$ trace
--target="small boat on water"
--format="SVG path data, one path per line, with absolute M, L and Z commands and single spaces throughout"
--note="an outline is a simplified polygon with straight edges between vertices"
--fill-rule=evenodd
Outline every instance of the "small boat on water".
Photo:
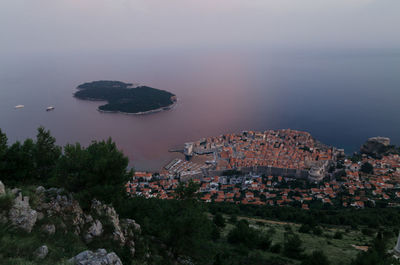
M 17 109 L 24 108 L 24 105 L 17 105 L 13 108 Z
M 55 107 L 54 106 L 50 106 L 46 108 L 46 111 L 51 111 L 55 109 Z

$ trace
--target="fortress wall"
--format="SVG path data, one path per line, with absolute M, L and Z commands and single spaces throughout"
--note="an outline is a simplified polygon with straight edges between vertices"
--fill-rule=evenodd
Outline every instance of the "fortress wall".
M 246 174 L 252 173 L 257 174 L 262 174 L 274 176 L 290 177 L 301 178 L 307 179 L 309 176 L 309 172 L 306 170 L 280 168 L 265 166 L 257 166 L 253 167 L 244 167 L 237 170 L 240 171 Z M 204 174 L 210 176 L 219 176 L 223 175 L 224 170 L 208 170 L 204 172 Z

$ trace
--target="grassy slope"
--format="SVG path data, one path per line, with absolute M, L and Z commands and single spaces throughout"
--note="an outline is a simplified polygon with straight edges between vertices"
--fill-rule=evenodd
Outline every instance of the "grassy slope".
M 71 233 L 63 231 L 57 231 L 56 234 L 50 236 L 40 231 L 37 225 L 34 230 L 29 234 L 14 228 L 9 225 L 0 225 L 0 256 L 1 264 L 45 264 L 64 264 L 69 259 L 87 248 L 81 240 L 75 235 Z M 35 257 L 34 251 L 42 245 L 48 245 L 49 253 L 45 260 L 40 260 Z
M 49 220 L 45 219 L 38 221 L 31 234 L 16 229 L 9 225 L 0 225 L 0 264 L 26 265 L 31 264 L 66 264 L 67 260 L 84 250 L 88 249 L 95 249 L 101 246 L 110 249 L 103 241 L 98 247 L 95 243 L 88 246 L 77 236 L 67 229 L 62 229 L 58 224 L 59 221 L 55 215 Z M 350 230 L 345 227 L 324 227 L 322 235 L 318 236 L 311 233 L 307 234 L 298 232 L 300 225 L 295 223 L 281 222 L 256 218 L 238 217 L 238 219 L 246 219 L 252 227 L 269 234 L 273 244 L 283 244 L 284 234 L 289 225 L 292 231 L 300 235 L 306 253 L 308 254 L 315 250 L 323 250 L 331 262 L 332 265 L 347 264 L 361 251 L 356 249 L 351 245 L 362 246 L 367 245 L 372 240 L 372 236 L 366 236 L 359 230 Z M 33 252 L 42 245 L 47 245 L 49 249 L 49 255 L 44 261 L 35 259 Z M 47 235 L 40 230 L 41 225 L 49 222 L 53 223 L 57 226 L 55 235 Z M 222 233 L 222 237 L 217 243 L 223 247 L 230 247 L 226 242 L 226 237 L 230 230 L 234 228 L 233 224 L 228 222 Z M 23 194 L 29 196 L 31 205 L 34 205 L 38 202 L 35 196 L 34 187 L 24 187 Z M 258 251 L 252 251 L 269 258 L 282 258 L 281 254 L 275 254 L 268 251 Z M 340 231 L 343 235 L 343 239 L 332 239 L 336 231 Z M 390 247 L 395 245 L 396 238 L 394 236 L 388 245 Z M 290 264 L 298 264 L 299 261 L 283 258 L 284 260 L 288 260 Z M 225 220 L 229 220 L 229 216 L 225 216 Z M 272 230 L 276 231 L 273 233 L 269 232 Z
M 351 260 L 355 258 L 360 251 L 353 247 L 352 245 L 359 246 L 367 246 L 374 237 L 364 235 L 360 230 L 347 230 L 347 233 L 345 227 L 333 227 L 323 228 L 323 234 L 319 236 L 309 233 L 299 233 L 298 230 L 301 226 L 299 224 L 260 219 L 243 217 L 238 217 L 238 220 L 245 219 L 249 222 L 252 227 L 268 233 L 272 229 L 276 231 L 271 236 L 272 244 L 283 244 L 285 229 L 288 225 L 291 227 L 292 231 L 298 233 L 303 243 L 303 248 L 305 248 L 305 253 L 309 254 L 316 250 L 323 250 L 326 255 L 333 265 L 349 264 Z M 234 228 L 234 226 L 228 222 L 222 233 L 223 237 L 226 237 L 230 230 Z M 267 257 L 278 257 L 282 255 L 276 254 L 264 250 L 263 255 Z M 343 239 L 332 239 L 336 231 L 340 231 L 343 235 Z M 393 237 L 391 241 L 388 246 L 394 246 L 397 239 Z M 293 260 L 293 265 L 300 262 Z M 225 220 L 229 220 L 229 216 L 225 216 Z

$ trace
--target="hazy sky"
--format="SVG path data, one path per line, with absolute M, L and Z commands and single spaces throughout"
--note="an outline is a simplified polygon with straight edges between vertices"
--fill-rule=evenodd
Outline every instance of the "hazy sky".
M 149 49 L 161 49 L 241 47 L 324 49 L 329 48 L 349 49 L 364 48 L 400 48 L 400 0 L 0 0 L 0 53 L 24 52 L 33 53 L 39 52 L 93 51 Z

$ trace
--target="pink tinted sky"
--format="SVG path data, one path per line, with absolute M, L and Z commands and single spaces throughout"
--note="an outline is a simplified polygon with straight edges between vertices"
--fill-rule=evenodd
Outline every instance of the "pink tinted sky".
M 396 0 L 200 0 L 34 0 L 1 0 L 0 5 L 0 53 L 25 52 L 108 50 L 121 50 L 198 47 L 202 48 L 232 46 L 271 48 L 291 48 L 295 47 L 312 48 L 400 48 L 400 37 L 398 33 L 400 1 Z

